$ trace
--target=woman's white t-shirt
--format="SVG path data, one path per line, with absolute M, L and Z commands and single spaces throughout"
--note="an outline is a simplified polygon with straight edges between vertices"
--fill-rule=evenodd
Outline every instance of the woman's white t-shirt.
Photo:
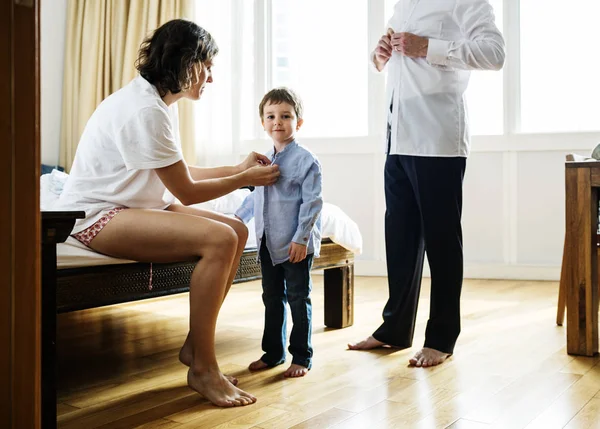
M 118 207 L 153 209 L 163 210 L 174 202 L 174 198 L 161 181 L 154 170 L 171 165 L 183 159 L 178 131 L 178 113 L 176 103 L 168 106 L 163 102 L 156 88 L 139 75 L 127 85 L 111 95 L 100 104 L 87 123 L 79 143 L 73 165 L 61 195 L 53 210 L 81 210 L 86 212 L 85 219 L 78 220 L 72 232 L 77 233 L 90 226 L 111 209 Z

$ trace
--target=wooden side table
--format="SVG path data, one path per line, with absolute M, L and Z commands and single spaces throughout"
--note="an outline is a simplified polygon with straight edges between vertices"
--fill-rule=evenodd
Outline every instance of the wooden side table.
M 565 182 L 566 216 L 565 243 L 561 282 L 566 291 L 567 315 L 567 353 L 575 355 L 592 356 L 598 353 L 598 319 L 599 303 L 597 245 L 598 213 L 598 188 L 600 188 L 600 162 L 566 162 Z
M 57 258 L 56 245 L 65 241 L 71 232 L 76 220 L 85 217 L 85 211 L 75 212 L 42 212 L 41 232 L 42 254 L 42 288 L 41 319 L 42 323 L 41 350 L 42 359 L 41 366 L 41 379 L 42 425 L 43 429 L 56 428 L 57 417 L 56 412 L 56 390 L 57 386 L 56 377 L 56 284 Z

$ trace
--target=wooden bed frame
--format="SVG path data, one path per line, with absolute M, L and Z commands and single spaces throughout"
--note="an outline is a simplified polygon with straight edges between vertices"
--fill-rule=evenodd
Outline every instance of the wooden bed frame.
M 157 297 L 189 291 L 190 277 L 196 263 L 190 262 L 163 264 L 152 264 L 152 287 L 150 290 L 150 263 L 133 263 L 75 268 L 56 269 L 56 244 L 66 241 L 77 219 L 85 217 L 83 212 L 42 212 L 42 411 L 44 421 L 56 421 L 56 315 L 61 313 Z M 325 238 L 322 242 L 320 257 L 313 261 L 313 270 L 324 270 L 324 324 L 331 328 L 344 328 L 353 325 L 354 303 L 354 253 Z M 256 261 L 257 249 L 245 249 L 233 284 L 261 279 L 260 265 Z

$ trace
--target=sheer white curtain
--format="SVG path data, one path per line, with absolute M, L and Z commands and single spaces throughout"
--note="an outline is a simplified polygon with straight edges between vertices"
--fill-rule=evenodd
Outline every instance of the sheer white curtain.
M 232 87 L 232 74 L 233 51 L 232 41 L 234 13 L 236 0 L 196 0 L 195 19 L 196 23 L 211 33 L 215 39 L 219 48 L 219 53 L 215 58 L 213 68 L 213 83 L 207 85 L 200 101 L 194 103 L 196 152 L 198 165 L 209 166 L 236 163 L 234 139 L 235 140 Z

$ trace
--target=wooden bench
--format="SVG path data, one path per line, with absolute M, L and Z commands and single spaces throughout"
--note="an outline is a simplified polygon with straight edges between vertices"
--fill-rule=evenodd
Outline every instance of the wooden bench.
M 77 219 L 84 216 L 84 212 L 42 212 L 42 418 L 44 422 L 56 422 L 56 315 L 61 313 L 157 297 L 189 291 L 189 281 L 196 262 L 152 264 L 152 288 L 150 288 L 150 263 L 134 263 L 61 269 L 56 267 L 56 244 L 66 241 Z M 354 253 L 327 239 L 323 239 L 320 257 L 314 260 L 313 270 L 324 270 L 324 321 L 326 326 L 332 328 L 344 328 L 353 325 L 354 301 Z M 260 265 L 256 261 L 257 249 L 245 249 L 233 284 L 261 279 Z

